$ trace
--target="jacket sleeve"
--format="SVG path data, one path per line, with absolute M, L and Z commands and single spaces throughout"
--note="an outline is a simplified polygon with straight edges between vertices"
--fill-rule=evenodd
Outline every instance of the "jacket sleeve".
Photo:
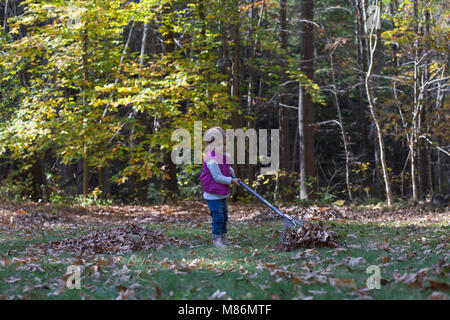
M 214 159 L 211 159 L 207 161 L 207 166 L 210 171 L 213 178 L 217 183 L 224 184 L 228 185 L 231 184 L 231 177 L 225 177 L 222 173 L 218 164 Z

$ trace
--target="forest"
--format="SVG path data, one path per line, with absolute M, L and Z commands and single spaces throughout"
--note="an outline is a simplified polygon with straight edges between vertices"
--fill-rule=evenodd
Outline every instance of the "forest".
M 201 165 L 177 166 L 170 162 L 171 132 L 178 127 L 192 130 L 194 121 L 202 121 L 204 129 L 217 125 L 227 128 L 280 129 L 280 167 L 275 175 L 258 176 L 257 165 L 237 165 L 237 175 L 271 198 L 286 201 L 311 199 L 357 201 L 385 201 L 390 205 L 396 200 L 448 202 L 449 184 L 449 112 L 448 97 L 449 61 L 448 4 L 444 1 L 381 1 L 371 4 L 366 1 L 109 1 L 7 1 L 2 3 L 0 132 L 1 192 L 2 197 L 49 201 L 54 198 L 95 195 L 124 202 L 158 203 L 173 199 L 201 199 L 199 180 Z
M 450 203 L 450 31 L 450 5 L 442 0 L 30 0 L 2 0 L 0 6 L 0 271 L 6 274 L 0 285 L 0 299 L 75 298 L 227 299 L 360 298 L 448 299 L 448 207 Z M 235 178 L 224 174 L 230 181 L 230 242 L 235 246 L 218 261 L 212 247 L 200 247 L 211 243 L 211 222 L 215 239 L 213 208 L 207 200 L 202 172 L 213 170 L 197 157 L 208 141 L 195 145 L 196 129 L 203 133 L 214 127 L 247 133 L 243 145 L 234 144 L 231 160 Z M 72 265 L 85 266 L 91 282 L 78 293 L 61 284 L 62 269 L 53 270 L 56 259 Z M 264 158 L 259 152 L 256 162 L 251 160 L 253 149 L 250 132 L 270 132 L 268 146 L 258 145 L 278 161 L 274 170 L 263 174 Z M 366 291 L 364 270 L 354 279 L 355 269 L 375 263 L 383 268 L 382 291 Z M 299 274 L 292 264 L 309 258 L 306 268 L 318 268 L 323 261 L 340 270 L 330 279 L 327 273 Z M 173 162 L 178 130 L 189 133 L 188 162 Z M 291 216 L 280 218 L 243 188 L 244 184 Z M 119 267 L 131 271 L 112 280 L 114 287 L 100 291 L 97 284 Z M 219 289 L 198 284 L 218 272 L 224 275 Z M 126 277 L 140 263 L 148 269 L 141 283 Z M 46 282 L 23 285 L 29 271 L 45 273 Z M 288 222 L 303 226 L 287 238 L 284 227 Z M 277 244 L 280 233 L 273 224 L 283 222 L 284 240 Z M 186 273 L 190 276 L 185 286 L 174 280 Z M 64 247 L 75 255 L 69 258 L 58 253 Z M 148 253 L 126 256 L 120 253 L 139 250 Z M 285 251 L 310 248 L 290 257 Z M 235 287 L 245 277 L 248 288 Z M 89 260 L 81 257 L 88 252 L 96 257 Z M 36 258 L 43 259 L 39 267 L 33 267 Z M 251 259 L 252 267 L 238 265 Z M 412 267 L 397 267 L 413 260 Z

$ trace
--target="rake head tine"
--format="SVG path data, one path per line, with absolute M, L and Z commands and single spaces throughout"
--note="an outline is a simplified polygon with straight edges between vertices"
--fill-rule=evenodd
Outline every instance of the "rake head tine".
M 295 218 L 291 218 L 293 219 L 296 226 L 297 227 L 302 227 L 304 225 L 304 221 L 301 221 Z
M 283 221 L 283 227 L 284 229 L 289 228 L 296 228 L 296 224 L 291 220 L 287 218 L 284 218 Z

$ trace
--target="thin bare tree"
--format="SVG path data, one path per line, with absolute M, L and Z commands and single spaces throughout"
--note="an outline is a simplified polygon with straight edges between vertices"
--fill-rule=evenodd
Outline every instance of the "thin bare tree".
M 386 157 L 384 140 L 381 125 L 375 103 L 374 95 L 371 82 L 374 68 L 375 56 L 379 39 L 379 32 L 376 32 L 376 28 L 380 27 L 376 16 L 372 23 L 368 23 L 368 18 L 366 8 L 363 7 L 366 25 L 366 33 L 368 37 L 369 47 L 369 54 L 368 69 L 365 78 L 365 87 L 368 100 L 368 106 L 375 126 L 379 149 L 379 157 L 382 169 L 387 204 L 390 209 L 392 205 L 393 200 L 392 196 L 391 185 L 386 162 Z M 380 15 L 381 9 L 380 1 L 376 0 L 375 5 L 378 9 Z M 375 15 L 377 15 L 375 10 Z
M 300 169 L 300 199 L 308 199 L 312 197 L 316 188 L 315 173 L 314 142 L 313 113 L 313 103 L 312 98 L 304 86 L 300 84 L 299 89 L 298 119 L 299 137 Z M 314 0 L 300 0 L 300 71 L 304 73 L 308 78 L 312 80 L 314 75 L 314 39 L 313 26 Z

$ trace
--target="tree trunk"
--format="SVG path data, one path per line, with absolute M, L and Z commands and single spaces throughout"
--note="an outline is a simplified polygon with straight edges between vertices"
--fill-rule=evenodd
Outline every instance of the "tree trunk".
M 316 172 L 315 168 L 314 147 L 313 112 L 313 106 L 312 97 L 300 83 L 299 92 L 299 102 L 298 115 L 299 137 L 300 167 L 300 199 L 308 199 L 312 198 L 317 187 L 315 176 Z M 314 56 L 313 20 L 314 0 L 300 0 L 300 60 L 300 71 L 304 73 L 308 78 L 312 80 L 314 75 Z
M 421 117 L 422 122 L 421 127 L 425 130 L 425 134 L 429 134 L 431 130 L 430 125 L 431 121 L 426 120 L 428 114 L 432 114 L 433 110 L 433 105 L 429 91 L 430 86 L 428 84 L 430 80 L 429 63 L 429 57 L 423 57 L 424 61 L 421 87 L 423 99 L 423 109 Z M 432 160 L 433 152 L 432 147 L 427 143 L 425 139 L 422 139 L 422 149 L 421 147 L 422 158 L 423 189 L 431 199 L 433 195 L 433 164 Z M 424 10 L 425 21 L 423 28 L 423 36 L 426 40 L 429 34 L 430 14 L 428 10 Z M 431 50 L 426 42 L 424 45 L 425 54 L 431 52 Z
M 148 45 L 149 33 L 152 34 L 151 25 L 149 22 L 144 24 L 144 28 L 142 38 L 139 63 L 141 69 L 145 66 L 145 56 L 147 49 Z M 147 198 L 147 193 L 148 187 L 150 180 L 146 179 L 140 181 L 137 189 L 137 194 L 142 202 L 146 202 Z M 140 122 L 144 124 L 147 129 L 145 130 L 151 131 L 152 129 L 151 117 L 145 111 L 140 114 L 138 114 L 138 118 Z M 139 142 L 142 142 L 142 138 L 139 138 Z M 152 150 L 148 151 L 152 153 Z M 150 45 L 153 47 L 153 44 Z M 152 43 L 152 39 L 151 40 Z
M 242 83 L 241 64 L 241 46 L 240 31 L 239 10 L 238 1 L 233 0 L 233 9 L 234 19 L 232 27 L 233 51 L 232 76 L 232 83 L 231 92 L 235 105 L 232 111 L 231 115 L 232 129 L 242 129 L 242 117 L 240 113 L 241 109 L 242 98 L 241 87 Z M 237 144 L 234 144 L 234 169 L 237 177 L 243 178 L 243 169 L 242 165 L 236 162 L 238 152 L 243 152 L 243 150 L 237 150 Z M 241 195 L 241 188 L 235 188 L 234 197 L 235 198 Z
M 37 201 L 40 199 L 46 200 L 47 196 L 48 196 L 45 191 L 46 187 L 46 181 L 44 172 L 43 161 L 40 155 L 36 155 L 30 171 L 32 178 L 32 191 L 31 198 L 33 201 Z
M 410 143 L 411 169 L 411 173 L 412 195 L 413 201 L 417 201 L 420 197 L 420 180 L 418 185 L 417 182 L 417 170 L 419 166 L 417 166 L 416 162 L 418 138 L 419 134 L 419 119 L 420 105 L 418 80 L 419 78 L 418 71 L 419 73 L 418 64 L 418 34 L 418 27 L 416 22 L 414 28 L 414 32 L 416 36 L 414 40 L 414 47 L 413 51 L 414 59 L 413 63 L 414 63 L 413 79 L 414 83 L 413 85 L 414 93 L 414 108 L 412 118 L 412 125 L 410 137 Z M 417 1 L 413 1 L 413 15 L 416 20 L 417 18 Z
M 168 193 L 168 200 L 174 200 L 179 194 L 179 190 L 177 180 L 177 169 L 175 164 L 171 160 L 171 151 L 170 149 L 165 152 L 163 156 L 164 168 L 164 181 L 165 187 Z M 165 24 L 166 29 L 168 30 L 164 36 L 164 42 L 165 54 L 173 53 L 175 50 L 175 35 L 172 29 L 171 22 L 167 21 Z M 172 11 L 172 7 L 170 3 L 164 5 L 163 10 L 165 14 L 170 14 Z M 162 118 L 160 122 L 162 129 L 166 126 L 169 119 Z
M 86 158 L 84 158 L 83 161 L 83 195 L 85 196 L 88 194 L 89 190 L 89 169 L 88 162 Z
M 349 155 L 350 157 L 347 141 L 347 137 L 344 126 L 341 109 L 337 93 L 336 81 L 333 55 L 331 53 L 330 58 L 330 62 L 332 75 L 333 89 L 333 97 L 336 107 L 338 116 L 338 120 L 340 124 L 342 139 L 344 147 L 345 157 L 345 163 L 346 173 L 345 175 L 346 179 L 346 183 L 349 200 L 353 203 L 353 198 L 351 190 L 350 179 L 350 160 Z
M 84 173 L 83 165 L 84 161 L 81 159 L 77 161 L 76 168 L 76 194 L 79 195 L 83 193 L 83 171 Z
M 87 91 L 89 78 L 88 69 L 88 29 L 87 25 L 84 25 L 82 33 L 82 58 L 83 80 L 83 102 L 86 107 L 87 105 Z M 83 171 L 83 194 L 85 197 L 88 193 L 89 181 L 89 171 L 88 160 L 87 158 L 89 154 L 89 149 L 86 144 L 84 148 Z
M 58 186 L 61 191 L 64 191 L 65 187 L 72 184 L 73 181 L 75 181 L 74 176 L 74 171 L 73 167 L 75 167 L 71 164 L 65 164 L 61 162 L 62 161 L 58 159 L 58 164 L 57 166 L 60 178 L 58 182 Z
M 369 64 L 365 79 L 365 85 L 369 108 L 373 120 L 375 125 L 376 133 L 378 142 L 379 152 L 379 159 L 381 164 L 383 175 L 385 191 L 387 203 L 389 208 L 392 206 L 392 197 L 391 186 L 387 168 L 384 141 L 381 128 L 377 114 L 370 80 L 373 72 L 375 60 L 375 53 L 377 49 L 378 40 L 378 32 L 374 34 L 373 33 L 375 27 L 373 25 L 369 35 L 369 49 L 370 51 Z M 372 38 L 374 39 L 372 43 Z
M 150 22 L 149 24 L 148 22 L 144 24 L 144 27 L 142 39 L 141 49 L 139 63 L 140 67 L 142 68 L 144 65 L 145 54 L 147 46 L 148 32 L 150 28 Z
M 288 52 L 287 7 L 287 0 L 280 0 L 280 43 L 282 51 L 282 56 L 280 62 L 282 73 L 282 81 L 284 85 L 281 90 L 281 96 L 280 100 L 282 104 L 280 107 L 280 122 L 281 144 L 281 160 L 282 178 L 279 180 L 282 186 L 281 191 L 283 200 L 290 201 L 292 200 L 293 193 L 289 191 L 291 185 L 290 180 L 290 156 L 291 158 L 290 148 L 289 108 L 286 107 L 289 103 L 287 84 L 289 78 L 286 70 L 288 66 L 286 59 Z
M 364 16 L 362 8 L 363 2 L 362 4 L 362 0 L 354 0 L 354 7 L 356 15 L 356 38 L 358 44 L 357 49 L 357 57 L 358 65 L 363 72 L 359 72 L 358 79 L 361 83 L 364 83 L 364 77 L 363 73 L 367 68 L 367 40 L 364 36 Z M 369 124 L 365 116 L 364 95 L 364 89 L 360 84 L 357 88 L 358 94 L 358 110 L 356 113 L 359 120 L 361 132 L 362 132 L 362 158 L 364 162 L 368 162 L 369 158 L 370 150 L 369 134 L 367 129 Z
M 3 30 L 4 34 L 7 34 L 8 24 L 7 24 L 9 12 L 9 4 L 10 0 L 6 0 L 5 5 L 4 15 L 4 19 Z

